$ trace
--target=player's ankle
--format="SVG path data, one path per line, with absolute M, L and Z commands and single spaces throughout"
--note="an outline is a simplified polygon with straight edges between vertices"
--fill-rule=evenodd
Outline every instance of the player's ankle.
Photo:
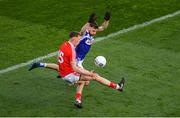
M 116 86 L 117 91 L 118 89 L 122 89 L 121 88 L 118 83 Z
M 46 67 L 48 65 L 45 63 L 39 63 L 39 67 Z
M 81 100 L 80 99 L 76 99 L 77 102 L 80 103 L 81 103 Z

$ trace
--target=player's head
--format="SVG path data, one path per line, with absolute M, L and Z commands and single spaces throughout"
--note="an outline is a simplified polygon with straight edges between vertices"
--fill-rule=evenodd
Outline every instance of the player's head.
M 69 35 L 71 43 L 73 43 L 74 46 L 77 46 L 79 44 L 80 40 L 80 33 L 75 31 L 72 32 L 71 31 Z
M 94 34 L 95 36 L 98 28 L 98 25 L 95 21 L 94 23 L 90 23 L 90 26 L 89 31 L 90 35 L 94 36 Z

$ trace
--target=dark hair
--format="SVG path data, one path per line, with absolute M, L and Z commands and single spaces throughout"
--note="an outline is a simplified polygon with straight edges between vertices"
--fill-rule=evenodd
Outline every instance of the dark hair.
M 77 37 L 81 34 L 79 32 L 73 31 L 69 33 L 69 37 L 71 38 L 73 37 Z
M 92 27 L 96 29 L 98 29 L 99 26 L 98 25 L 95 21 L 94 23 L 90 23 L 90 27 Z

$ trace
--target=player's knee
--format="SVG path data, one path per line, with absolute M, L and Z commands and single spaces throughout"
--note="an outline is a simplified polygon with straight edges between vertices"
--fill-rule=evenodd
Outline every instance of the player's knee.
M 88 86 L 90 83 L 90 81 L 85 81 L 85 85 Z
M 99 79 L 99 75 L 97 73 L 96 76 L 93 77 L 94 82 L 95 81 L 98 81 Z

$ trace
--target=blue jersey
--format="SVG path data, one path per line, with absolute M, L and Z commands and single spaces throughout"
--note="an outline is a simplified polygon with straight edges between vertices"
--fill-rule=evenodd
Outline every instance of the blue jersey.
M 93 36 L 90 35 L 88 31 L 86 31 L 82 37 L 80 42 L 76 48 L 76 52 L 77 60 L 81 61 L 82 60 L 84 59 L 87 53 L 88 53 L 90 49 L 94 39 Z

